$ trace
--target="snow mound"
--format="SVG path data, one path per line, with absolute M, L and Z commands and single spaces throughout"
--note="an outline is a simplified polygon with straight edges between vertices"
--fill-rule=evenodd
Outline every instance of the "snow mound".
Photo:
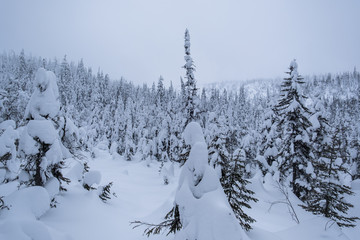
M 16 191 L 5 198 L 6 205 L 11 206 L 9 211 L 4 211 L 5 218 L 14 219 L 18 218 L 23 219 L 36 219 L 42 216 L 45 212 L 49 210 L 50 206 L 50 197 L 48 192 L 45 188 L 37 186 L 33 186 L 35 187 L 30 187 Z
M 3 222 L 5 223 L 0 223 L 0 239 L 15 240 L 27 240 L 31 239 L 36 240 L 51 240 L 52 238 L 48 230 L 47 226 L 39 221 L 31 220 L 22 220 L 18 221 L 10 220 L 8 221 Z
M 91 171 L 87 172 L 84 176 L 84 182 L 82 182 L 90 187 L 95 184 L 100 184 L 101 178 L 101 173 L 98 171 L 92 170 L 94 171 Z

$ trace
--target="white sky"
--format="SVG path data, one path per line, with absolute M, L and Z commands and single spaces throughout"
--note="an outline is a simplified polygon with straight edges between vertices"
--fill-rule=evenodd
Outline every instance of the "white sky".
M 189 29 L 191 37 L 191 52 L 197 68 L 196 77 L 199 85 L 209 82 L 252 79 L 257 78 L 284 77 L 283 73 L 293 58 L 297 59 L 300 73 L 304 75 L 352 70 L 354 66 L 360 67 L 360 0 L 354 0 L 221 0 L 217 1 L 203 0 L 111 0 L 64 0 L 60 1 L 40 0 L 0 0 L 0 50 L 13 50 L 18 53 L 23 49 L 29 54 L 49 58 L 56 57 L 61 60 L 66 53 L 69 60 L 77 62 L 80 58 L 96 72 L 99 67 L 113 79 L 117 79 L 122 76 L 135 83 L 151 83 L 158 80 L 160 74 L 168 84 L 172 80 L 175 86 L 179 84 L 179 77 L 184 75 L 184 71 L 181 67 L 184 63 L 184 55 L 183 40 L 185 28 Z

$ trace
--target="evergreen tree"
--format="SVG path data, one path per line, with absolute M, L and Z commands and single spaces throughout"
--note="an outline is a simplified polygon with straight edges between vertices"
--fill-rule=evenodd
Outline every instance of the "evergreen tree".
M 264 176 L 269 170 L 273 174 L 271 167 L 274 162 L 276 162 L 276 158 L 278 154 L 278 148 L 276 144 L 276 116 L 273 110 L 271 105 L 269 104 L 265 111 L 266 111 L 264 116 L 263 125 L 260 130 L 260 134 L 262 137 L 257 158 L 260 168 Z
M 164 80 L 162 76 L 160 76 L 158 81 L 157 90 L 157 99 L 156 104 L 161 108 L 163 108 L 165 104 L 165 90 L 163 82 Z
M 245 179 L 245 165 L 244 165 L 246 158 L 244 150 L 238 149 L 232 154 L 231 158 L 226 162 L 222 169 L 222 175 L 220 181 L 226 195 L 229 203 L 233 211 L 241 226 L 247 231 L 253 228 L 249 225 L 256 221 L 244 212 L 244 208 L 252 208 L 248 203 L 252 201 L 257 202 L 258 200 L 253 196 L 254 192 L 249 189 L 245 186 L 251 182 Z
M 227 137 L 228 136 L 227 127 L 224 123 L 223 116 L 217 118 L 215 113 L 212 112 L 209 114 L 207 128 L 205 132 L 206 139 L 208 143 L 209 157 L 209 164 L 216 169 L 217 167 L 221 171 L 224 166 L 225 168 L 225 163 L 229 161 L 230 155 L 226 147 Z M 222 122 L 223 124 L 219 123 Z
M 173 209 L 166 215 L 164 221 L 159 224 L 149 224 L 138 221 L 134 222 L 137 227 L 143 225 L 149 226 L 145 231 L 148 236 L 151 234 L 158 234 L 165 228 L 171 233 L 175 233 L 175 240 L 190 239 L 206 240 L 210 239 L 217 240 L 223 239 L 226 234 L 228 240 L 237 239 L 243 235 L 243 230 L 236 224 L 236 219 L 230 207 L 226 202 L 225 195 L 214 169 L 208 165 L 207 147 L 201 127 L 197 122 L 190 122 L 185 129 L 184 136 L 187 144 L 191 146 L 191 151 L 189 157 L 181 171 L 178 187 L 176 193 Z M 223 225 L 216 224 L 219 219 Z
M 340 148 L 341 144 L 338 137 L 339 131 L 338 127 L 332 135 L 326 131 L 326 119 L 320 116 L 319 117 L 320 126 L 317 132 L 321 136 L 317 137 L 317 142 L 319 147 L 317 153 L 318 158 L 313 163 L 313 168 L 307 168 L 307 172 L 312 172 L 312 174 L 316 175 L 316 180 L 312 181 L 312 187 L 309 198 L 307 200 L 307 205 L 301 207 L 317 215 L 322 215 L 336 222 L 341 227 L 356 227 L 355 221 L 360 219 L 356 217 L 350 217 L 346 215 L 348 210 L 354 206 L 344 200 L 345 195 L 352 195 L 354 194 L 349 186 L 342 184 L 342 176 L 347 175 L 347 170 L 344 166 L 345 159 L 342 159 L 340 152 Z
M 188 29 L 186 29 L 185 34 L 185 45 L 184 43 L 185 51 L 185 56 L 184 58 L 186 63 L 183 67 L 186 71 L 186 81 L 184 85 L 184 91 L 185 97 L 184 102 L 185 100 L 184 112 L 186 120 L 184 125 L 186 126 L 189 122 L 198 120 L 198 113 L 199 111 L 198 107 L 199 103 L 197 93 L 198 88 L 196 86 L 196 80 L 194 75 L 195 69 L 195 68 L 192 57 L 191 58 L 190 47 L 190 35 Z
M 308 118 L 310 111 L 304 104 L 304 100 L 305 96 L 302 95 L 300 87 L 303 83 L 304 85 L 303 78 L 299 75 L 297 70 L 298 66 L 295 60 L 290 63 L 289 72 L 288 71 L 289 77 L 285 78 L 281 86 L 281 94 L 278 103 L 275 107 L 275 111 L 279 119 L 276 126 L 277 128 L 277 135 L 281 142 L 279 145 L 279 152 L 277 158 L 280 175 L 282 181 L 289 180 L 294 194 L 302 200 L 306 199 L 308 193 L 309 183 L 311 176 L 306 173 L 305 169 L 312 156 L 309 133 L 306 130 L 312 125 Z
M 135 147 L 136 147 L 134 139 L 134 102 L 130 97 L 127 101 L 126 108 L 125 107 L 124 117 L 126 120 L 124 141 L 125 149 L 125 159 L 128 161 L 132 160 L 132 158 L 136 151 Z
M 16 179 L 18 175 L 20 166 L 20 162 L 17 158 L 16 144 L 19 139 L 18 133 L 15 129 L 15 122 L 12 120 L 8 120 L 0 123 L 0 183 L 10 181 Z
M 47 181 L 54 176 L 59 182 L 60 190 L 66 190 L 61 184 L 64 182 L 68 183 L 71 181 L 63 176 L 61 170 L 65 164 L 63 159 L 66 154 L 65 147 L 63 147 L 56 127 L 59 127 L 60 108 L 59 95 L 55 74 L 42 68 L 36 72 L 35 83 L 35 89 L 29 102 L 25 114 L 27 124 L 20 138 L 20 151 L 26 162 L 23 168 L 29 175 L 28 185 L 44 186 Z
M 67 62 L 66 55 L 65 55 L 61 64 L 60 73 L 59 83 L 60 95 L 60 99 L 61 103 L 66 109 L 67 110 L 69 106 L 71 99 L 70 100 L 72 93 L 73 89 L 72 82 L 72 76 L 69 63 Z

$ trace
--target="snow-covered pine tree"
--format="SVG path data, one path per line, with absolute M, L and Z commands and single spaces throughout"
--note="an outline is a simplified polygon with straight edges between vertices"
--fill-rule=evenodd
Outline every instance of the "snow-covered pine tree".
M 210 239 L 217 240 L 239 240 L 245 238 L 245 233 L 237 223 L 237 220 L 229 205 L 216 173 L 214 169 L 208 165 L 208 160 L 207 145 L 200 125 L 195 122 L 191 122 L 186 127 L 184 133 L 184 137 L 187 144 L 191 146 L 191 151 L 188 159 L 185 163 L 180 174 L 179 184 L 177 189 L 174 204 L 174 208 L 165 216 L 165 221 L 159 224 L 149 224 L 138 221 L 134 222 L 136 226 L 146 225 L 150 227 L 144 231 L 147 235 L 160 233 L 163 228 L 169 229 L 169 233 L 175 233 L 175 240 L 181 240 L 185 239 L 192 240 L 206 240 Z
M 20 154 L 25 160 L 23 170 L 29 174 L 27 184 L 29 185 L 44 186 L 47 181 L 54 176 L 59 182 L 59 186 L 60 190 L 66 190 L 61 184 L 64 182 L 68 183 L 70 180 L 63 176 L 61 170 L 64 165 L 63 156 L 68 152 L 62 144 L 56 127 L 59 127 L 60 107 L 58 88 L 56 82 L 56 77 L 53 72 L 47 71 L 40 67 L 36 73 L 34 85 L 35 89 L 27 106 L 25 114 L 25 118 L 27 122 L 26 126 L 21 135 L 19 145 Z
M 161 110 L 165 105 L 165 92 L 164 83 L 163 85 L 164 80 L 162 76 L 160 76 L 158 81 L 157 88 L 157 95 L 156 104 Z
M 224 167 L 225 163 L 229 161 L 230 155 L 226 148 L 227 136 L 228 136 L 227 127 L 224 123 L 223 116 L 221 116 L 218 118 L 214 112 L 211 112 L 208 117 L 207 126 L 205 130 L 206 140 L 208 144 L 209 156 L 209 164 L 216 169 L 220 170 Z M 221 121 L 224 124 L 220 124 Z
M 68 110 L 71 100 L 73 89 L 74 91 L 72 84 L 73 81 L 70 66 L 65 55 L 61 64 L 60 71 L 59 83 L 60 95 L 60 99 L 62 106 L 67 109 L 64 111 L 68 111 Z
M 127 103 L 125 108 L 124 117 L 126 120 L 124 141 L 125 147 L 125 159 L 128 161 L 132 160 L 132 158 L 136 151 L 136 148 L 134 140 L 134 112 L 133 114 L 134 108 L 134 104 L 135 104 L 131 97 L 127 99 Z
M 181 77 L 181 97 L 183 105 L 182 109 L 184 121 L 182 124 L 183 127 L 187 126 L 187 124 L 193 121 L 199 121 L 199 105 L 200 103 L 197 94 L 196 80 L 194 75 L 195 67 L 191 56 L 190 49 L 190 34 L 187 28 L 185 31 L 184 43 L 185 53 L 184 60 L 185 58 L 185 64 L 183 67 L 186 71 L 186 77 L 185 75 L 186 82 L 184 83 Z M 190 148 L 183 140 L 181 149 L 183 149 L 179 155 L 179 162 L 183 164 L 189 156 Z
M 260 134 L 262 137 L 259 148 L 257 159 L 259 166 L 264 176 L 269 171 L 273 173 L 271 169 L 272 164 L 276 161 L 276 157 L 278 153 L 278 150 L 276 144 L 276 116 L 273 110 L 273 105 L 269 101 L 265 110 L 265 113 L 263 121 L 263 125 L 260 130 Z
M 244 208 L 250 208 L 252 207 L 248 204 L 252 201 L 257 202 L 258 200 L 253 196 L 254 192 L 249 189 L 245 186 L 251 182 L 245 179 L 245 162 L 246 160 L 245 151 L 241 149 L 237 149 L 231 156 L 230 160 L 223 163 L 225 164 L 222 169 L 222 175 L 220 181 L 225 193 L 229 203 L 235 215 L 243 229 L 248 230 L 252 229 L 251 225 L 255 220 L 244 212 Z
M 196 86 L 196 80 L 194 75 L 195 69 L 195 68 L 192 57 L 191 58 L 190 47 L 190 35 L 188 29 L 186 29 L 185 34 L 185 41 L 184 45 L 185 49 L 185 54 L 184 58 L 186 63 L 183 67 L 186 71 L 186 75 L 185 77 L 186 81 L 184 85 L 185 89 L 184 90 L 185 95 L 184 104 L 184 116 L 186 120 L 184 126 L 187 126 L 188 123 L 192 121 L 196 121 L 198 120 L 199 104 L 197 93 L 198 88 Z
M 293 193 L 302 200 L 306 199 L 309 188 L 310 175 L 306 173 L 306 168 L 308 161 L 311 161 L 312 153 L 309 134 L 307 130 L 311 125 L 311 123 L 308 118 L 310 114 L 309 110 L 304 104 L 304 97 L 299 89 L 303 83 L 303 79 L 297 72 L 298 67 L 297 63 L 294 59 L 290 64 L 289 70 L 289 77 L 285 78 L 281 86 L 281 94 L 278 102 L 274 109 L 278 117 L 277 126 L 277 136 L 280 140 L 279 151 L 277 158 L 281 181 L 289 181 L 292 188 Z
M 261 163 L 257 160 L 256 155 L 258 150 L 257 147 L 257 143 L 260 138 L 258 135 L 257 131 L 251 130 L 249 130 L 247 134 L 241 138 L 240 148 L 245 151 L 245 158 L 244 162 L 245 166 L 245 176 L 246 178 L 250 178 L 257 174 L 259 170 Z
M 358 179 L 360 179 L 360 146 L 359 135 L 359 131 L 356 127 L 354 132 L 353 130 L 353 133 L 350 144 L 350 153 L 352 160 L 352 178 L 353 180 Z
M 10 181 L 16 179 L 18 175 L 20 166 L 20 162 L 17 158 L 16 143 L 19 138 L 18 133 L 15 129 L 15 122 L 12 120 L 8 120 L 0 123 L 0 183 Z
M 217 175 L 214 169 L 208 165 L 208 152 L 201 126 L 195 122 L 191 122 L 187 126 L 184 132 L 184 137 L 187 144 L 191 146 L 191 149 L 189 157 L 182 169 L 174 204 L 178 207 L 182 228 L 175 236 L 175 240 L 188 238 L 193 240 L 212 239 L 240 239 L 243 235 L 241 229 L 232 224 L 237 221 L 227 201 Z M 216 219 L 216 224 L 212 219 Z
M 338 137 L 340 130 L 336 128 L 335 132 L 331 134 L 328 130 L 328 126 L 327 121 L 322 114 L 318 114 L 317 118 L 318 122 L 318 127 L 315 132 L 316 138 L 314 142 L 316 146 L 316 153 L 317 158 L 313 162 L 313 166 L 308 166 L 306 171 L 317 176 L 311 183 L 311 190 L 308 198 L 306 202 L 308 205 L 301 205 L 304 209 L 318 215 L 322 215 L 334 221 L 341 227 L 356 227 L 355 221 L 360 219 L 356 217 L 349 217 L 346 212 L 354 206 L 345 200 L 345 195 L 354 195 L 350 187 L 342 183 L 343 177 L 347 174 L 347 170 L 344 166 L 345 159 L 342 159 L 340 152 L 340 148 L 341 144 Z
M 4 120 L 14 120 L 18 126 L 23 120 L 23 113 L 26 107 L 26 103 L 29 99 L 29 95 L 22 90 L 22 78 L 16 77 L 10 73 L 5 74 L 7 75 L 3 75 L 2 84 L 1 88 L 4 90 L 1 94 L 2 101 L 2 109 L 0 118 Z

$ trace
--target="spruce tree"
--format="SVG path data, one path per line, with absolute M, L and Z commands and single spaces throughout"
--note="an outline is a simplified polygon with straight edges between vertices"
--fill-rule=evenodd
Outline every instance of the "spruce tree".
M 360 218 L 347 216 L 347 211 L 354 206 L 345 200 L 345 195 L 352 195 L 354 194 L 349 186 L 342 184 L 342 176 L 347 175 L 347 170 L 344 166 L 345 159 L 343 159 L 340 153 L 340 148 L 341 144 L 338 137 L 340 131 L 338 127 L 332 135 L 326 131 L 327 120 L 319 116 L 320 127 L 319 127 L 317 140 L 321 141 L 317 150 L 317 158 L 313 163 L 314 174 L 316 175 L 316 180 L 312 181 L 311 185 L 312 185 L 311 191 L 307 200 L 307 205 L 301 206 L 306 210 L 318 215 L 322 215 L 334 221 L 341 227 L 356 227 L 355 221 Z
M 250 224 L 255 222 L 255 220 L 244 212 L 244 208 L 252 208 L 249 204 L 251 201 L 256 202 L 259 200 L 252 196 L 255 194 L 245 186 L 251 182 L 245 179 L 245 165 L 244 165 L 246 158 L 244 150 L 238 149 L 232 154 L 231 158 L 226 162 L 222 168 L 222 175 L 220 181 L 226 195 L 229 203 L 235 215 L 243 229 L 248 230 L 252 229 Z
M 61 185 L 64 181 L 69 184 L 70 180 L 64 177 L 61 170 L 65 163 L 63 160 L 67 154 L 60 138 L 59 133 L 56 128 L 60 127 L 60 105 L 58 88 L 56 82 L 56 77 L 53 72 L 41 68 L 36 72 L 35 83 L 35 89 L 29 102 L 25 114 L 25 118 L 27 122 L 26 126 L 20 138 L 20 154 L 25 160 L 23 170 L 29 174 L 29 178 L 28 185 L 44 186 L 47 181 L 54 176 L 59 182 L 60 186 L 60 190 L 67 190 Z
M 184 112 L 186 120 L 184 126 L 186 126 L 189 122 L 198 120 L 198 107 L 199 103 L 197 93 L 198 88 L 196 86 L 196 80 L 194 75 L 195 69 L 195 68 L 192 57 L 191 58 L 190 47 L 190 35 L 188 29 L 186 29 L 185 34 L 185 45 L 184 43 L 185 50 L 185 54 L 184 58 L 186 63 L 183 67 L 186 71 L 186 75 L 185 77 L 186 81 L 184 84 L 184 92 L 185 96 L 184 103 Z
M 221 121 L 224 117 L 218 118 L 215 113 L 211 112 L 208 118 L 209 120 L 207 124 L 207 128 L 205 131 L 206 139 L 208 143 L 209 157 L 209 164 L 215 168 L 220 167 L 220 169 L 224 167 L 225 163 L 229 161 L 230 155 L 226 147 L 227 138 L 228 134 L 227 129 L 223 121 Z M 221 126 L 220 121 L 223 123 Z
M 306 173 L 306 168 L 308 161 L 311 161 L 311 148 L 309 134 L 307 130 L 311 125 L 311 123 L 308 118 L 310 114 L 310 110 L 304 105 L 304 100 L 306 97 L 302 95 L 300 87 L 304 83 L 303 78 L 299 75 L 297 70 L 298 66 L 294 59 L 290 64 L 289 70 L 287 73 L 290 77 L 285 78 L 281 86 L 281 93 L 279 101 L 274 110 L 277 115 L 278 119 L 276 127 L 277 129 L 277 135 L 281 142 L 279 145 L 279 151 L 277 158 L 281 181 L 290 181 L 290 185 L 294 194 L 302 200 L 306 199 L 309 188 L 310 175 Z
M 69 106 L 71 99 L 70 100 L 71 94 L 72 90 L 73 92 L 72 80 L 72 76 L 69 63 L 67 62 L 66 55 L 65 55 L 61 64 L 59 81 L 60 97 L 61 104 L 66 108 L 66 112 Z
M 19 138 L 18 133 L 15 129 L 15 122 L 12 120 L 8 120 L 0 123 L 0 183 L 10 181 L 15 179 L 18 177 L 20 162 L 17 156 L 16 146 L 18 142 Z
M 165 103 L 165 92 L 164 83 L 163 85 L 164 80 L 162 76 L 160 76 L 158 81 L 157 88 L 157 95 L 156 93 L 157 97 L 156 104 L 161 109 L 164 107 Z
M 262 128 L 260 129 L 260 133 L 262 137 L 259 148 L 257 159 L 260 168 L 264 176 L 269 170 L 273 174 L 271 167 L 274 162 L 276 162 L 276 158 L 278 154 L 278 148 L 276 144 L 276 116 L 270 103 L 269 102 L 269 106 L 266 108 Z

